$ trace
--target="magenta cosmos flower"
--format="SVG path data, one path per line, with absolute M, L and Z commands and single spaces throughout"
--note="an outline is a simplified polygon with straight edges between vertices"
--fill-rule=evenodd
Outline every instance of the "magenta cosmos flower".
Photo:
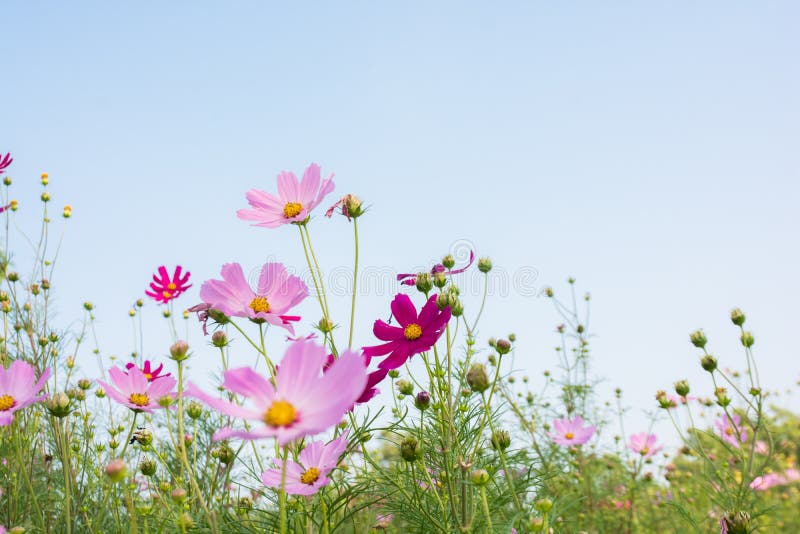
M 168 372 L 163 374 L 160 373 L 165 365 L 161 364 L 155 368 L 153 368 L 151 363 L 149 360 L 145 360 L 142 368 L 139 368 L 149 382 L 152 382 L 157 379 L 172 375 Z M 130 362 L 126 364 L 126 369 L 129 370 L 133 368 L 138 368 L 134 363 Z
M 200 292 L 201 299 L 212 308 L 220 311 L 228 316 L 245 317 L 257 322 L 263 322 L 282 327 L 294 334 L 292 323 L 301 317 L 286 315 L 289 310 L 300 303 L 308 294 L 308 287 L 299 277 L 289 274 L 281 263 L 267 263 L 262 267 L 256 290 L 252 289 L 245 278 L 242 268 L 238 263 L 224 264 L 221 270 L 222 280 L 209 280 L 203 283 Z
M 723 440 L 735 448 L 739 448 L 740 444 L 746 442 L 748 435 L 746 429 L 742 428 L 741 423 L 741 419 L 738 415 L 734 414 L 730 420 L 727 415 L 724 415 L 715 421 L 715 426 L 719 434 Z
M 5 156 L 0 156 L 0 174 L 4 174 L 3 173 L 10 165 L 13 161 L 11 157 L 10 153 L 6 153 Z
M 173 389 L 176 384 L 176 380 L 170 376 L 163 376 L 150 382 L 145 374 L 135 366 L 125 371 L 115 366 L 109 370 L 109 375 L 114 386 L 100 380 L 97 381 L 112 399 L 136 412 L 144 412 L 151 413 L 156 409 L 163 408 L 158 403 L 159 399 L 166 396 L 174 397 Z
M 313 495 L 322 487 L 327 485 L 330 481 L 327 476 L 338 464 L 339 458 L 346 449 L 347 445 L 346 433 L 327 444 L 322 441 L 315 441 L 307 444 L 299 454 L 299 463 L 287 459 L 285 490 L 287 494 L 300 495 Z M 282 460 L 275 460 L 276 468 L 264 471 L 262 475 L 262 481 L 265 486 L 276 488 L 281 488 L 282 472 Z
M 283 445 L 295 439 L 320 433 L 339 422 L 345 413 L 362 394 L 367 383 L 367 374 L 362 356 L 352 351 L 344 351 L 323 375 L 322 370 L 326 362 L 327 353 L 324 347 L 311 341 L 297 341 L 290 344 L 276 372 L 274 384 L 248 367 L 232 369 L 225 372 L 223 386 L 230 391 L 250 399 L 250 405 L 243 406 L 208 395 L 190 382 L 185 395 L 197 398 L 226 415 L 263 422 L 265 426 L 249 431 L 245 431 L 223 428 L 215 433 L 213 439 L 220 440 L 235 437 L 246 439 L 277 438 L 279 444 Z
M 418 314 L 410 298 L 404 294 L 397 294 L 391 304 L 391 311 L 400 326 L 392 326 L 380 319 L 375 321 L 373 328 L 374 335 L 385 343 L 377 346 L 363 347 L 363 353 L 369 357 L 389 354 L 379 365 L 380 369 L 391 370 L 402 366 L 413 355 L 429 350 L 438 340 L 451 316 L 450 307 L 440 311 L 436 303 L 437 295 L 432 295 Z
M 237 211 L 237 216 L 242 220 L 255 221 L 254 226 L 275 228 L 285 224 L 303 222 L 309 217 L 310 213 L 323 199 L 328 194 L 334 190 L 333 175 L 326 179 L 321 181 L 320 174 L 320 167 L 316 164 L 312 163 L 306 170 L 300 182 L 292 172 L 282 171 L 277 178 L 278 196 L 263 191 L 252 189 L 246 193 L 246 197 L 252 209 L 242 209 Z
M 649 434 L 645 432 L 631 435 L 629 441 L 629 448 L 633 451 L 647 458 L 648 458 L 658 453 L 663 447 L 660 445 L 656 445 L 657 437 L 655 434 Z
M 556 444 L 565 447 L 578 446 L 587 442 L 593 435 L 595 431 L 595 426 L 588 426 L 584 427 L 584 420 L 579 415 L 572 419 L 557 419 L 553 421 L 554 433 L 550 433 L 551 437 Z
M 153 282 L 150 283 L 150 290 L 145 291 L 146 294 L 160 303 L 166 303 L 178 297 L 192 285 L 187 283 L 191 274 L 188 270 L 182 275 L 182 267 L 177 265 L 171 277 L 164 265 L 158 267 L 158 272 L 153 275 Z
M 25 361 L 15 359 L 7 369 L 0 365 L 0 426 L 5 426 L 11 424 L 14 412 L 44 399 L 47 395 L 36 396 L 44 386 L 50 375 L 50 369 L 46 368 L 37 381 L 34 367 Z

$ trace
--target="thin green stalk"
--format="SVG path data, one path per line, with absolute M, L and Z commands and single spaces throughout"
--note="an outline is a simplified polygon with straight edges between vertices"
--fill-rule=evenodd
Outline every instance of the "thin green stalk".
M 359 256 L 359 244 L 358 231 L 357 218 L 353 218 L 354 238 L 354 261 L 353 282 L 351 303 L 350 322 L 348 342 L 348 349 L 352 348 L 352 344 L 354 325 L 354 319 L 357 290 L 358 272 Z
M 480 492 L 483 509 L 487 525 L 487 531 L 489 534 L 493 534 L 493 528 L 491 520 L 491 516 L 486 495 L 485 485 L 480 485 Z
M 280 534 L 286 534 L 287 530 L 286 492 L 285 489 L 288 451 L 288 447 L 284 445 L 281 457 L 282 458 L 281 477 L 281 484 L 279 494 L 279 518 Z

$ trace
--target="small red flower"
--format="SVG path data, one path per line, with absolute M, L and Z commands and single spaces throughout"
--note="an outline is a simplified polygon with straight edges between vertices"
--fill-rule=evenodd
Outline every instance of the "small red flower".
M 182 268 L 179 264 L 175 269 L 171 278 L 164 265 L 158 268 L 158 273 L 153 275 L 153 280 L 150 284 L 151 291 L 146 290 L 145 293 L 152 298 L 161 303 L 166 303 L 178 297 L 192 285 L 188 283 L 190 275 L 189 271 L 182 275 Z

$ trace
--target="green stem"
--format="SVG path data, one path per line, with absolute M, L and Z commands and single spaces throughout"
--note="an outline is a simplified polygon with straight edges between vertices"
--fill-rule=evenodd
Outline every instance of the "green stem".
M 286 534 L 287 530 L 286 492 L 285 489 L 287 461 L 287 456 L 288 448 L 284 445 L 282 456 L 281 479 L 281 484 L 279 494 L 279 516 L 280 534 Z
M 493 529 L 490 512 L 486 495 L 485 486 L 481 484 L 480 488 L 480 492 L 483 509 L 486 520 L 487 526 L 487 531 L 489 534 L 493 534 Z
M 353 282 L 351 303 L 350 322 L 348 342 L 348 349 L 352 347 L 352 343 L 354 326 L 354 317 L 356 301 L 358 275 L 359 253 L 359 244 L 358 231 L 357 218 L 353 218 L 354 238 L 354 261 Z

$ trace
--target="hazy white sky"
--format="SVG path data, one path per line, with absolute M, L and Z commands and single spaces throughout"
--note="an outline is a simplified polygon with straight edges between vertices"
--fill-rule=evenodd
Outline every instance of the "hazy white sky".
M 394 272 L 420 269 L 466 243 L 489 256 L 511 282 L 490 299 L 481 337 L 518 333 L 517 365 L 538 379 L 544 369 L 554 369 L 557 315 L 539 292 L 548 284 L 563 292 L 569 275 L 593 295 L 594 366 L 608 388 L 623 387 L 628 404 L 651 408 L 654 391 L 684 377 L 711 392 L 687 338 L 690 330 L 703 325 L 722 364 L 742 365 L 737 336 L 727 317 L 732 306 L 742 306 L 754 333 L 763 382 L 784 389 L 798 380 L 797 322 L 800 210 L 800 102 L 798 24 L 800 12 L 797 2 L 504 2 L 444 2 L 190 3 L 24 2 L 8 2 L 3 7 L 0 151 L 14 154 L 12 195 L 22 201 L 19 224 L 33 231 L 40 171 L 50 172 L 54 205 L 73 205 L 55 284 L 59 315 L 66 322 L 80 316 L 83 299 L 95 301 L 103 353 L 123 355 L 133 349 L 128 311 L 158 265 L 180 263 L 192 271 L 196 285 L 181 304 L 195 304 L 201 280 L 217 276 L 222 262 L 239 261 L 248 272 L 270 257 L 300 269 L 305 264 L 295 228 L 255 229 L 234 217 L 250 187 L 274 190 L 274 177 L 282 168 L 300 172 L 312 160 L 336 175 L 337 194 L 357 193 L 372 207 L 362 221 L 362 264 L 389 279 Z M 351 265 L 350 229 L 345 221 L 316 219 L 311 230 L 324 266 L 335 274 Z M 360 307 L 357 340 L 370 345 L 372 319 L 386 316 L 393 288 L 385 287 Z M 165 354 L 168 333 L 153 303 L 145 307 L 147 353 Z M 210 373 L 217 364 L 210 351 L 193 362 L 196 374 Z M 300 309 L 308 323 L 319 315 L 310 299 Z M 346 297 L 334 304 L 336 316 L 345 323 Z M 476 289 L 465 296 L 469 312 L 479 300 Z M 190 341 L 200 346 L 200 330 L 192 327 Z M 800 409 L 796 396 L 782 402 Z M 86 372 L 96 372 L 87 352 Z

